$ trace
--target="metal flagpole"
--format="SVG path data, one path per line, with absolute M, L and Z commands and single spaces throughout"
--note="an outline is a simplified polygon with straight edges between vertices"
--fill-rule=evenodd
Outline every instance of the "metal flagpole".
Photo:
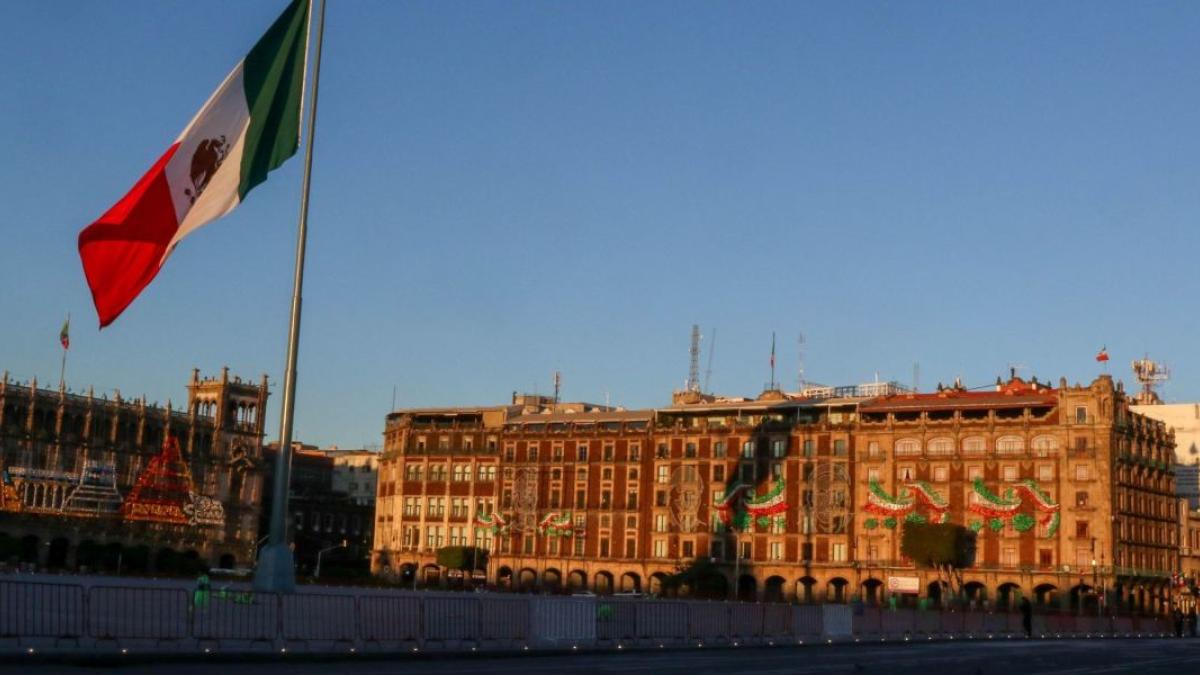
M 320 0 L 319 21 L 317 25 L 310 107 L 308 122 L 297 240 L 294 279 L 280 428 L 280 446 L 275 468 L 268 543 L 261 551 L 254 580 L 255 590 L 266 592 L 291 592 L 295 589 L 294 557 L 287 541 L 286 517 L 290 479 L 291 449 L 294 415 L 296 372 L 307 227 L 308 207 L 318 94 L 319 75 L 324 24 L 325 0 Z M 310 22 L 312 19 L 312 0 L 310 0 Z
M 60 371 L 60 390 L 65 389 L 65 365 L 69 348 L 67 345 L 69 344 L 69 329 L 70 313 L 68 312 L 65 326 L 68 332 L 67 344 L 62 344 L 63 354 L 62 352 Z M 60 337 L 60 344 L 61 342 L 61 335 Z

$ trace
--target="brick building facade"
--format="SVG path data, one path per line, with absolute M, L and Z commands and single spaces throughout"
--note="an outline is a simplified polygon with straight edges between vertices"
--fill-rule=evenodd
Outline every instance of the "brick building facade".
M 1159 611 L 1171 595 L 1170 576 L 1179 569 L 1179 524 L 1172 465 L 1173 439 L 1163 424 L 1131 412 L 1122 387 L 1103 375 L 1087 386 L 1046 385 L 1013 378 L 980 392 L 947 386 L 927 395 L 880 387 L 827 389 L 794 396 L 771 390 L 756 399 L 723 399 L 691 393 L 676 396 L 672 405 L 654 410 L 622 411 L 517 398 L 508 406 L 406 410 L 388 415 L 380 471 L 373 570 L 445 583 L 434 557 L 439 546 L 476 544 L 493 552 L 487 581 L 517 589 L 556 588 L 659 591 L 666 578 L 697 559 L 715 561 L 731 596 L 806 601 L 882 600 L 889 584 L 917 586 L 920 595 L 937 600 L 943 590 L 932 576 L 902 560 L 898 540 L 904 521 L 948 520 L 978 531 L 978 561 L 964 576 L 971 599 L 1010 604 L 1021 594 L 1045 603 L 1092 608 L 1101 603 Z

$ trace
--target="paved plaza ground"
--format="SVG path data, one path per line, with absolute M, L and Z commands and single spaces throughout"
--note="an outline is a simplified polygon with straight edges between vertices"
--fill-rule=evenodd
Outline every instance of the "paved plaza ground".
M 1200 639 L 1130 640 L 1007 640 L 991 642 L 829 646 L 728 649 L 708 649 L 502 656 L 453 656 L 374 659 L 316 660 L 292 656 L 242 662 L 221 661 L 151 662 L 77 664 L 32 662 L 0 664 L 0 675 L 29 675 L 111 673 L 150 675 L 190 675 L 251 668 L 256 675 L 320 675 L 340 673 L 359 675 L 485 675 L 491 673 L 521 673 L 525 675 L 556 675 L 560 673 L 608 673 L 624 675 L 684 675 L 748 673 L 759 675 L 861 673 L 940 675 L 964 674 L 987 675 L 1083 675 L 1093 673 L 1189 674 L 1200 668 Z

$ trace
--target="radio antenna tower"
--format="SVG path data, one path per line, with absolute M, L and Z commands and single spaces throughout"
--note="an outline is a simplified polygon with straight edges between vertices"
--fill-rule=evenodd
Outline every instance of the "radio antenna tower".
M 1164 363 L 1153 361 L 1146 356 L 1131 363 L 1136 378 L 1142 386 L 1142 391 L 1135 398 L 1135 402 L 1143 405 L 1158 404 L 1162 402 L 1156 390 L 1158 386 L 1169 379 L 1170 375 L 1169 370 Z
M 715 344 L 716 328 L 714 327 L 711 335 L 707 365 L 703 386 L 703 391 L 706 392 L 711 393 L 709 386 L 712 371 L 713 357 L 715 350 Z
M 560 399 L 561 386 L 562 382 L 561 371 L 554 371 L 554 402 L 555 404 L 559 403 Z
M 685 389 L 689 392 L 700 392 L 699 368 L 700 346 L 701 335 L 699 324 L 693 324 L 692 329 L 690 347 L 690 361 L 689 374 Z

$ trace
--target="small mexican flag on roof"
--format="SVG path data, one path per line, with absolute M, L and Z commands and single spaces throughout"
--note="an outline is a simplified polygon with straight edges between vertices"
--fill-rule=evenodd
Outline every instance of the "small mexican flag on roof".
M 79 252 L 102 328 L 116 319 L 152 280 L 180 240 L 198 228 L 230 212 L 272 171 L 295 153 L 299 144 L 302 96 L 306 65 L 309 0 L 293 0 L 241 62 L 233 69 L 175 141 L 123 198 L 79 235 Z

